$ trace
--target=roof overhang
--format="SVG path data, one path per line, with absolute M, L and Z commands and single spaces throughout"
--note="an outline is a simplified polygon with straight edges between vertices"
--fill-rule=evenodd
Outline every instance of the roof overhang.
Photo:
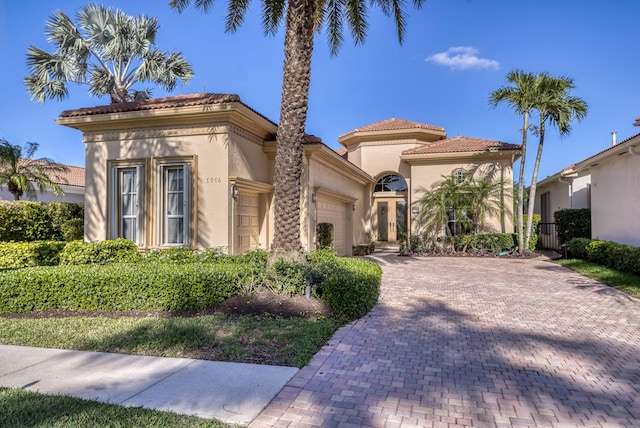
M 353 131 L 340 136 L 338 142 L 346 147 L 366 141 L 385 141 L 389 144 L 393 144 L 393 140 L 416 140 L 416 143 L 436 141 L 446 138 L 446 131 L 433 129 L 414 128 L 412 129 L 390 130 L 376 131 Z
M 58 124 L 80 130 L 84 133 L 96 133 L 129 130 L 154 129 L 162 129 L 180 127 L 203 127 L 210 126 L 214 123 L 227 123 L 243 129 L 263 139 L 273 138 L 278 128 L 275 124 L 240 102 L 227 102 L 227 103 L 181 106 L 158 109 L 129 111 L 61 117 L 55 119 Z
M 427 164 L 447 162 L 464 161 L 466 160 L 475 161 L 479 159 L 488 160 L 500 160 L 509 159 L 512 163 L 521 156 L 521 150 L 492 150 L 490 151 L 456 152 L 417 154 L 409 154 L 401 155 L 402 160 L 410 164 Z

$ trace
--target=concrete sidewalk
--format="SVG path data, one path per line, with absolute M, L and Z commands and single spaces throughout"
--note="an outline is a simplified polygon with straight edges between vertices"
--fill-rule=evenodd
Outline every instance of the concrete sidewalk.
M 220 420 L 224 422 L 242 425 L 248 425 L 297 372 L 298 368 L 206 361 L 201 360 L 122 355 L 118 354 L 0 345 L 0 386 L 24 389 L 49 394 L 60 394 L 127 406 L 137 406 Z

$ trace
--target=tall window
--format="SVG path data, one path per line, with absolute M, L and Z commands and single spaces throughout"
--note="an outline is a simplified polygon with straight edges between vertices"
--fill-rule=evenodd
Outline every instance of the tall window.
M 188 232 L 189 220 L 189 185 L 188 164 L 168 164 L 160 166 L 159 177 L 160 175 L 161 219 L 160 242 L 163 245 L 187 245 L 189 236 Z
M 465 171 L 461 169 L 458 169 L 454 171 L 453 174 L 456 184 L 460 184 L 464 182 L 466 179 L 467 174 L 466 173 Z
M 112 238 L 123 238 L 128 239 L 139 245 L 142 237 L 142 223 L 141 219 L 142 211 L 142 185 L 143 167 L 139 165 L 137 166 L 115 167 L 113 170 L 112 222 L 111 231 Z

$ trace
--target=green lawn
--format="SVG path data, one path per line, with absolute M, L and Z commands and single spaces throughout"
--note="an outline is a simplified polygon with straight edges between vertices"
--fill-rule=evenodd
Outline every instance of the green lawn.
M 234 316 L 222 314 L 214 314 L 191 317 L 175 317 L 169 318 L 157 316 L 137 317 L 124 317 L 86 316 L 39 318 L 12 318 L 0 317 L 0 344 L 106 352 L 167 357 L 182 357 L 199 359 L 303 367 L 344 322 L 331 318 L 292 318 L 244 316 Z
M 640 276 L 630 273 L 622 272 L 580 259 L 570 259 L 566 260 L 558 260 L 557 263 L 563 266 L 573 270 L 587 277 L 591 278 L 615 288 L 637 298 L 640 298 Z
M 218 421 L 189 416 L 180 415 L 173 413 L 150 410 L 137 407 L 126 407 L 69 397 L 40 394 L 19 389 L 12 389 L 0 388 L 0 427 L 7 428 L 17 428 L 28 427 L 32 428 L 45 427 L 83 428 L 94 427 L 134 428 L 145 427 L 167 428 L 180 427 L 216 428 L 231 426 Z

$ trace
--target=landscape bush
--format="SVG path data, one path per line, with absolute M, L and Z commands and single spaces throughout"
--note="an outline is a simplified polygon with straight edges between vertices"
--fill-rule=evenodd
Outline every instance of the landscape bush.
M 51 241 L 34 241 L 32 242 L 0 242 L 0 269 L 29 267 L 38 266 L 52 266 L 59 264 L 59 254 L 66 244 L 65 242 Z
M 573 238 L 568 241 L 568 249 L 572 257 L 580 259 L 587 259 L 587 247 L 592 240 L 589 238 Z
M 567 243 L 574 238 L 591 238 L 591 209 L 563 209 L 555 212 L 554 216 L 555 225 L 560 245 Z
M 87 243 L 80 241 L 75 241 L 68 243 L 60 253 L 60 265 L 66 265 L 98 264 L 117 263 L 128 263 L 138 261 L 140 257 L 137 246 L 131 241 L 119 237 L 118 239 Z
M 341 258 L 331 249 L 316 250 L 300 257 L 286 257 L 281 254 L 258 250 L 235 256 L 227 255 L 224 249 L 194 250 L 179 248 L 154 250 L 141 254 L 133 242 L 123 239 L 93 243 L 73 242 L 53 242 L 8 244 L 0 245 L 0 263 L 5 263 L 7 268 L 33 267 L 0 272 L 0 312 L 22 312 L 53 309 L 84 310 L 141 310 L 158 311 L 188 309 L 201 309 L 237 294 L 251 294 L 263 286 L 281 294 L 304 294 L 309 280 L 314 295 L 320 298 L 338 312 L 350 318 L 360 317 L 370 310 L 376 302 L 380 293 L 381 271 L 379 266 L 366 260 Z M 42 266 L 56 264 L 59 258 L 60 266 Z
M 352 319 L 363 317 L 373 307 L 379 298 L 382 272 L 379 265 L 364 259 L 336 258 L 335 269 L 328 274 L 321 286 L 321 299 L 335 310 Z
M 220 302 L 236 294 L 240 283 L 249 273 L 243 264 L 226 264 L 204 263 L 186 265 L 161 263 L 140 264 L 118 263 L 119 264 L 70 266 L 37 267 L 0 272 L 0 313 L 27 312 L 53 309 L 122 311 L 131 310 L 156 311 L 201 309 Z
M 83 204 L 77 203 L 50 202 L 46 203 L 40 202 L 16 201 L 0 201 L 0 240 L 5 242 L 44 241 L 48 240 L 59 241 L 67 240 L 64 235 L 71 235 L 70 227 L 73 223 L 69 223 L 70 219 L 83 222 L 84 214 Z
M 640 247 L 635 247 L 630 245 L 620 244 L 611 241 L 593 240 L 586 238 L 574 238 L 569 241 L 569 250 L 572 257 L 582 259 L 608 267 L 619 271 L 640 274 Z

